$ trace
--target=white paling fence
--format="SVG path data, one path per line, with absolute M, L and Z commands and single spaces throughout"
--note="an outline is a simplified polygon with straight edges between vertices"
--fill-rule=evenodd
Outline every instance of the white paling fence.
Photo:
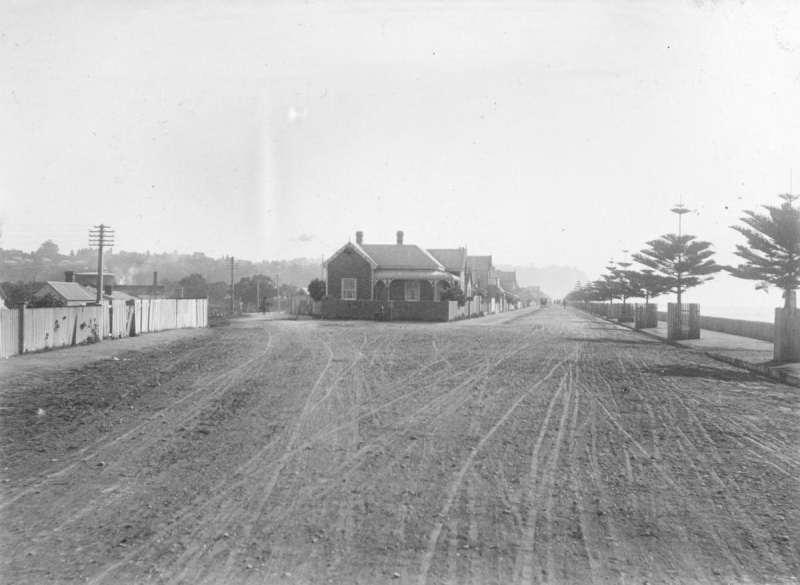
M 104 339 L 116 339 L 145 333 L 184 328 L 200 328 L 208 326 L 208 299 L 155 299 L 153 300 L 115 301 L 106 302 L 103 306 L 95 305 L 90 306 L 28 309 L 22 308 L 0 311 L 0 358 L 17 354 L 95 342 Z

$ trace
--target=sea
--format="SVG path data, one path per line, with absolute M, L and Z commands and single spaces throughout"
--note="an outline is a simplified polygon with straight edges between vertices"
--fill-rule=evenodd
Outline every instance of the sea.
M 742 320 L 768 322 L 773 324 L 775 317 L 775 307 L 722 306 L 700 304 L 700 312 L 702 316 L 708 316 Z

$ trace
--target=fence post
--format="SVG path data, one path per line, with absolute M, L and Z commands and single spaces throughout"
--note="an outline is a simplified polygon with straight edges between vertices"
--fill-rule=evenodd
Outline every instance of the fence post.
M 20 355 L 25 353 L 26 350 L 25 345 L 25 323 L 26 305 L 23 301 L 18 304 L 18 351 Z
M 794 308 L 785 309 L 776 307 L 775 313 L 774 354 L 773 359 L 778 362 L 795 362 L 800 361 L 800 309 Z

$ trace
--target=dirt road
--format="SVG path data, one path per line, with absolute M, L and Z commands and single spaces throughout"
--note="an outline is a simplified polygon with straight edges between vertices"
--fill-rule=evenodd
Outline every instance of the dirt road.
M 68 349 L 46 355 L 51 365 L 32 376 L 29 363 L 44 356 L 24 356 L 0 363 L 1 397 L 0 571 L 2 583 L 415 583 L 794 583 L 800 572 L 800 398 L 797 390 L 640 336 L 572 310 L 551 309 L 449 324 L 419 324 L 249 320 L 81 364 Z

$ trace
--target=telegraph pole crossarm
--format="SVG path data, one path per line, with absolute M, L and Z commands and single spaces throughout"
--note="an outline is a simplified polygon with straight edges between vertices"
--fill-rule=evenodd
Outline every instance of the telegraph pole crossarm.
M 114 230 L 105 224 L 101 224 L 92 228 L 89 235 L 89 246 L 98 248 L 98 259 L 97 280 L 96 285 L 97 291 L 96 300 L 97 304 L 103 307 L 103 294 L 104 290 L 103 285 L 104 276 L 103 271 L 103 255 L 104 247 L 112 247 L 114 244 Z M 98 324 L 99 330 L 99 340 L 102 340 L 104 333 L 104 311 L 101 310 L 100 324 Z

